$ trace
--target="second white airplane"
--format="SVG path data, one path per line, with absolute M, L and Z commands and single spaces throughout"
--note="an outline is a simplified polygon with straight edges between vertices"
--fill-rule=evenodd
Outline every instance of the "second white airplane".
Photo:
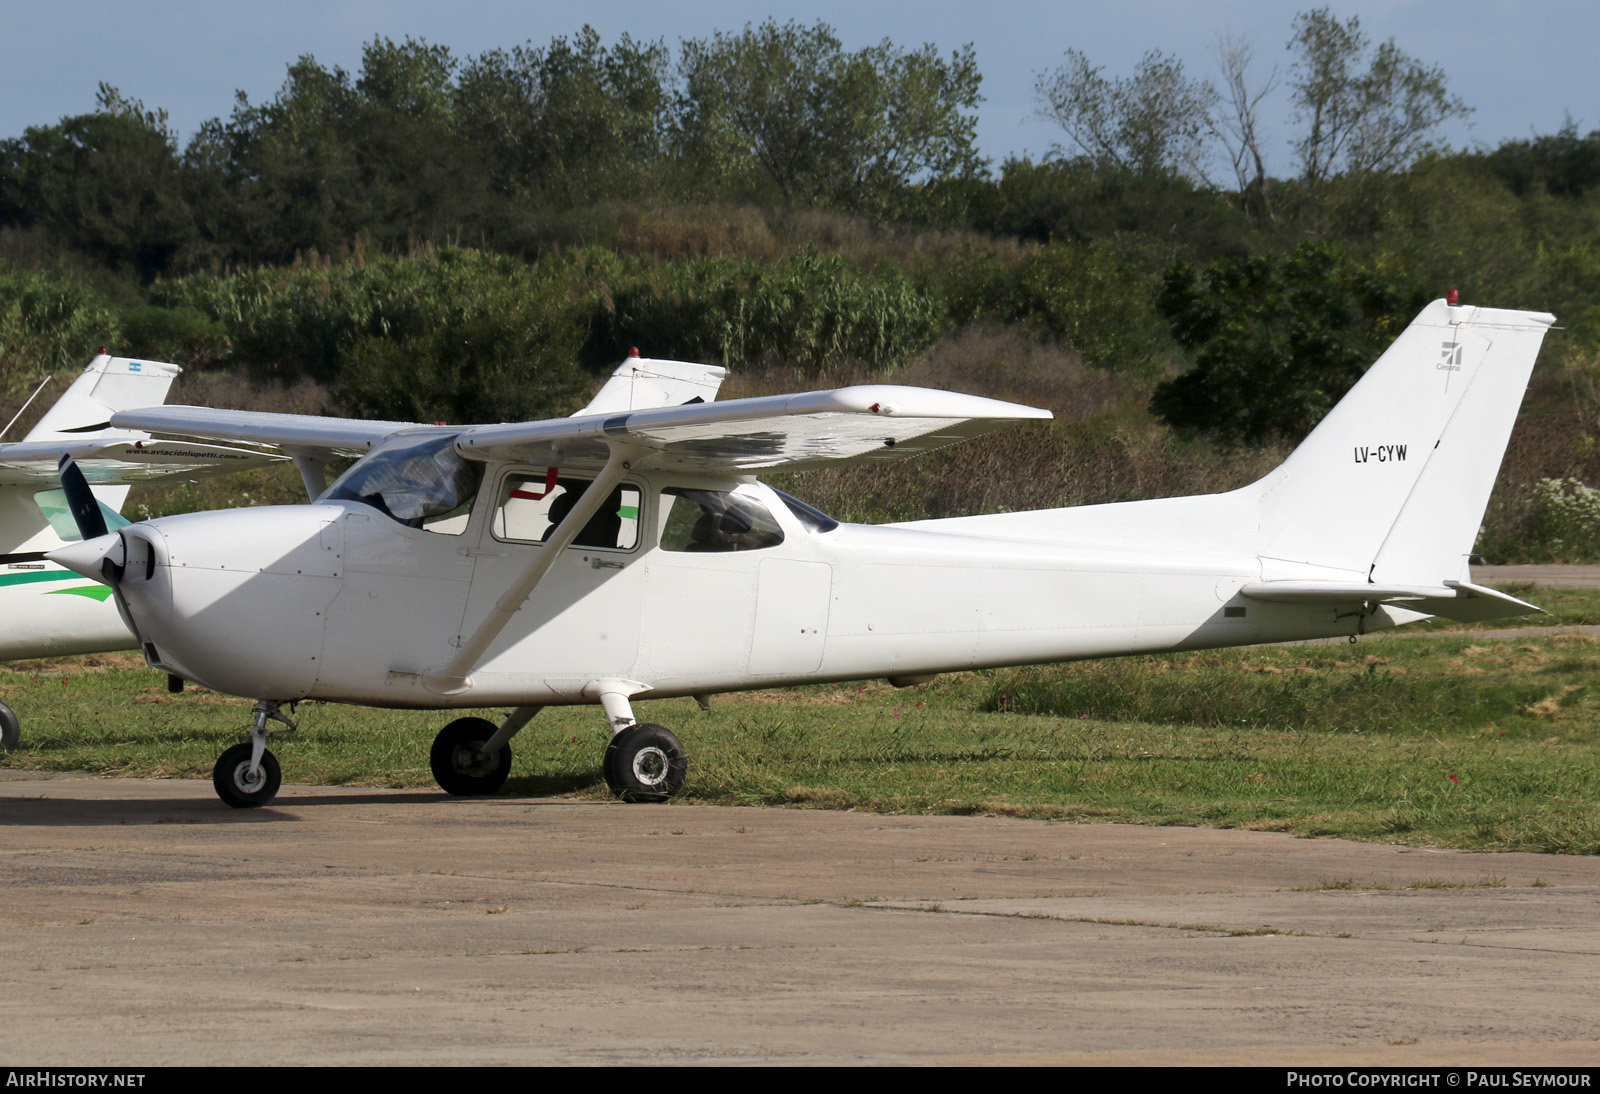
M 21 442 L 0 443 L 0 661 L 130 649 L 137 644 L 109 598 L 111 590 L 47 559 L 46 552 L 81 538 L 59 481 L 58 462 L 69 454 L 85 469 L 99 517 L 109 525 L 127 524 L 118 514 L 132 484 L 238 470 L 282 459 L 267 453 L 186 442 L 155 441 L 145 432 L 112 427 L 110 419 L 117 411 L 161 403 L 181 369 L 172 363 L 112 356 L 102 352 L 94 357 Z M 10 707 L 0 701 L 0 751 L 15 748 L 20 736 L 20 720 Z
M 873 526 L 842 524 L 753 478 L 755 471 L 904 458 L 1048 411 L 947 392 L 884 385 L 714 403 L 720 368 L 631 360 L 578 417 L 506 425 L 430 427 L 167 407 L 118 414 L 114 424 L 188 436 L 279 444 L 302 463 L 314 504 L 158 518 L 52 552 L 50 558 L 111 584 L 152 667 L 260 702 L 249 740 L 222 754 L 213 776 L 220 797 L 238 807 L 270 801 L 281 777 L 266 740 L 292 726 L 279 708 L 305 698 L 405 708 L 513 708 L 503 719 L 458 718 L 437 736 L 433 772 L 450 793 L 492 793 L 510 772 L 509 739 L 544 705 L 598 703 L 615 731 L 602 763 L 606 782 L 626 800 L 662 800 L 683 786 L 688 758 L 674 733 L 634 719 L 631 700 L 881 676 L 901 684 L 948 671 L 1365 633 L 1433 615 L 1474 621 L 1529 612 L 1533 606 L 1470 582 L 1467 560 L 1550 315 L 1446 304 L 1431 303 L 1282 466 L 1251 486 L 1223 494 Z M 325 491 L 316 468 L 339 450 L 367 453 Z

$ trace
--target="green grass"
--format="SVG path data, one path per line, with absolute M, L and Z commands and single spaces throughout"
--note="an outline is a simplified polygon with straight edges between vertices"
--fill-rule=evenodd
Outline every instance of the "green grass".
M 642 702 L 635 713 L 674 728 L 691 752 L 688 801 L 1246 828 L 1432 846 L 1582 853 L 1600 853 L 1600 670 L 1595 639 L 1572 634 L 1503 641 L 1444 635 L 1370 638 L 1358 644 L 1268 648 L 1158 656 L 945 677 L 923 687 L 898 691 L 876 681 L 717 697 L 709 714 L 685 700 Z M 125 657 L 28 665 L 0 673 L 0 694 L 24 719 L 24 745 L 0 767 L 204 778 L 221 749 L 241 738 L 251 705 L 196 689 L 168 697 L 163 678 Z M 319 704 L 300 707 L 301 732 L 274 745 L 288 782 L 432 788 L 426 755 L 433 735 L 451 714 L 383 711 Z M 596 710 L 547 709 L 517 738 L 510 794 L 605 798 L 598 766 L 606 734 Z

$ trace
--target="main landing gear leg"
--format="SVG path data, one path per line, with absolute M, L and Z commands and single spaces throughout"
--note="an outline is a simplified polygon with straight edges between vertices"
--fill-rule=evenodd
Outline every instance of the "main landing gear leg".
M 295 723 L 281 713 L 282 702 L 262 700 L 255 705 L 255 718 L 247 741 L 227 749 L 219 758 L 213 770 L 214 789 L 225 803 L 236 808 L 246 808 L 264 805 L 275 797 L 281 785 L 281 771 L 275 756 L 265 746 L 269 737 L 293 732 L 297 728 Z M 269 721 L 279 721 L 288 729 L 274 730 L 268 728 Z
M 474 717 L 461 718 L 445 726 L 436 737 L 430 753 L 430 765 L 436 780 L 442 789 L 454 796 L 491 795 L 503 786 L 511 770 L 512 753 L 508 743 L 543 707 L 535 705 L 518 707 L 497 727 L 486 719 Z
M 687 755 L 682 743 L 662 725 L 635 722 L 628 696 L 619 691 L 601 691 L 600 699 L 614 733 L 605 751 L 602 768 L 607 784 L 616 796 L 626 802 L 664 802 L 682 789 L 687 775 Z

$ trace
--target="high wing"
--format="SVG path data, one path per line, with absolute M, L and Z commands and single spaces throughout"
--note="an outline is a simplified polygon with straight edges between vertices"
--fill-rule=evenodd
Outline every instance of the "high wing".
M 333 455 L 358 456 L 399 430 L 426 428 L 424 423 L 372 420 L 232 410 L 177 405 L 144 407 L 117 414 L 112 421 L 115 426 L 200 439 L 244 442 L 281 447 L 292 454 L 319 452 Z M 631 357 L 618 367 L 588 405 L 573 415 L 612 414 L 656 407 L 706 403 L 714 399 L 727 370 L 718 366 Z
M 1020 421 L 1051 419 L 1050 411 L 991 399 L 932 389 L 887 385 L 870 385 L 796 394 L 667 407 L 616 414 L 470 428 L 459 435 L 455 446 L 462 456 L 482 460 L 503 459 L 577 466 L 604 464 L 612 444 L 642 451 L 634 466 L 735 473 L 774 468 L 797 469 L 827 463 L 873 461 L 919 455 Z
M 221 409 L 176 405 L 146 407 L 118 413 L 112 419 L 113 426 L 208 440 L 237 441 L 290 448 L 318 449 L 346 455 L 360 455 L 397 430 L 417 428 L 418 423 L 382 421 Z
M 556 463 L 571 467 L 603 466 L 614 443 L 645 451 L 638 463 L 655 468 L 737 473 L 772 468 L 794 469 L 841 461 L 864 462 L 919 455 L 1018 421 L 1050 419 L 1050 411 L 991 399 L 931 389 L 889 385 L 869 385 L 797 394 L 711 402 L 700 401 L 620 412 L 582 413 L 573 417 L 512 424 L 451 427 L 186 407 L 153 407 L 117 414 L 113 425 L 200 438 L 277 445 L 295 455 L 297 448 L 361 453 L 400 429 L 448 428 L 458 433 L 457 451 L 469 459 Z

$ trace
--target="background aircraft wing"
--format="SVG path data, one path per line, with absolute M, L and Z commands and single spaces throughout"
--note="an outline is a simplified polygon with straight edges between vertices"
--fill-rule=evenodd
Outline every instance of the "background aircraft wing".
M 654 408 L 628 412 L 466 428 L 457 439 L 457 450 L 464 456 L 481 460 L 502 459 L 573 466 L 605 463 L 609 442 L 622 442 L 648 451 L 635 462 L 646 467 L 737 473 L 769 468 L 793 469 L 839 462 L 868 462 L 918 455 L 1021 421 L 1050 419 L 1050 411 L 981 397 L 931 389 L 888 385 L 870 385 L 796 394 Z
M 124 439 L 80 440 L 69 442 L 27 442 L 0 446 L 0 486 L 36 485 L 46 489 L 59 485 L 59 461 L 63 455 L 71 455 L 90 485 L 133 484 L 174 476 L 226 473 L 282 460 L 282 456 L 255 450 L 177 441 L 135 440 Z
M 113 426 L 208 440 L 234 441 L 306 449 L 323 449 L 351 455 L 360 455 L 397 430 L 417 428 L 418 423 L 382 421 L 179 406 L 149 406 L 116 414 L 110 421 Z

